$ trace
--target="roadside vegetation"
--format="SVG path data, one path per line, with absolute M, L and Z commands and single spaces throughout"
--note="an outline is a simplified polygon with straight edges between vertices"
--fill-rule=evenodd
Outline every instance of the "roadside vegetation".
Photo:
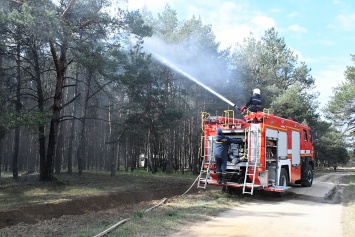
M 169 199 L 167 203 L 146 213 L 144 210 L 139 210 L 133 213 L 131 220 L 111 232 L 108 236 L 159 236 L 163 233 L 167 236 L 170 234 L 180 231 L 199 222 L 204 222 L 210 220 L 222 212 L 228 210 L 231 205 L 237 205 L 241 202 L 238 197 L 223 193 L 219 190 L 211 190 L 204 192 L 200 192 L 199 194 L 187 195 L 183 197 L 177 197 Z
M 209 187 L 207 191 L 202 190 L 190 192 L 180 197 L 187 190 L 182 190 L 181 194 L 167 199 L 166 203 L 147 212 L 146 210 L 158 204 L 162 199 L 158 198 L 134 204 L 127 204 L 107 210 L 93 211 L 77 216 L 68 215 L 50 220 L 42 221 L 37 224 L 22 224 L 12 227 L 18 231 L 0 229 L 0 237 L 14 236 L 13 233 L 25 233 L 30 230 L 39 232 L 27 233 L 27 236 L 83 236 L 94 236 L 123 220 L 129 218 L 127 222 L 117 227 L 105 236 L 119 236 L 123 237 L 134 236 L 165 236 L 187 228 L 199 222 L 204 222 L 212 219 L 221 213 L 229 209 L 231 205 L 236 206 L 256 198 L 280 201 L 278 197 L 266 197 L 256 193 L 253 197 L 247 196 L 231 195 L 223 192 L 217 187 Z M 70 199 L 75 199 L 97 195 L 97 201 L 102 203 L 101 195 L 118 192 L 127 192 L 127 198 L 135 198 L 127 191 L 138 190 L 149 190 L 155 187 L 163 188 L 180 182 L 191 185 L 196 177 L 192 175 L 173 175 L 169 176 L 162 173 L 153 174 L 140 170 L 133 172 L 120 172 L 115 176 L 108 179 L 109 172 L 85 173 L 81 176 L 75 175 L 70 176 L 61 174 L 55 182 L 38 182 L 36 175 L 20 175 L 19 182 L 14 182 L 10 173 L 1 179 L 0 211 L 6 211 L 14 207 L 25 206 L 37 203 L 55 203 L 64 202 Z M 355 217 L 355 174 L 343 177 L 340 184 L 343 189 L 342 202 L 344 207 L 342 215 L 343 235 L 350 236 L 355 230 L 355 225 L 353 221 Z M 323 174 L 334 173 L 332 169 L 317 169 L 315 173 L 317 177 Z
M 132 216 L 131 220 L 120 227 L 112 231 L 108 236 L 157 236 L 162 233 L 170 234 L 202 221 L 206 221 L 210 220 L 215 216 L 229 209 L 231 205 L 238 205 L 247 200 L 241 196 L 231 195 L 224 193 L 219 189 L 215 189 L 200 193 L 183 197 L 178 197 L 171 199 L 168 203 L 161 206 L 148 213 L 141 211 L 136 211 Z M 355 174 L 344 176 L 341 181 L 341 185 L 344 189 L 342 199 L 343 207 L 342 220 L 343 236 L 352 236 L 355 230 L 355 201 Z M 329 173 L 335 172 L 330 168 L 325 169 L 318 169 L 316 173 L 316 177 Z
M 344 206 L 342 215 L 343 231 L 343 236 L 352 236 L 355 232 L 355 221 L 354 223 L 355 217 L 355 172 L 354 174 L 346 176 L 342 179 L 342 185 L 344 186 L 343 199 L 342 201 Z

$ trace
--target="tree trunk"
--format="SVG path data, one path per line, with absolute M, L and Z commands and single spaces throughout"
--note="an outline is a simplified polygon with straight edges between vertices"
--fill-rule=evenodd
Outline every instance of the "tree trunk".
M 84 161 L 85 151 L 86 127 L 86 121 L 85 117 L 87 116 L 88 103 L 90 98 L 89 96 L 90 92 L 91 76 L 91 73 L 89 73 L 87 84 L 87 91 L 84 104 L 84 108 L 83 115 L 84 119 L 82 121 L 82 126 L 81 131 L 79 135 L 79 143 L 77 151 L 78 167 L 78 174 L 81 176 L 84 168 Z
M 174 133 L 174 129 L 169 129 L 169 135 L 168 144 L 167 161 L 167 173 L 170 174 L 172 173 L 172 164 L 174 156 L 174 148 L 176 149 L 175 143 L 174 140 L 175 135 Z
M 111 145 L 110 143 L 111 149 L 110 155 L 111 159 L 111 168 L 110 166 L 111 177 L 114 177 L 116 172 L 116 155 L 117 145 L 116 143 L 112 143 Z
M 108 153 L 109 158 L 110 156 L 110 167 L 111 177 L 113 177 L 115 176 L 116 168 L 116 156 L 115 158 L 117 151 L 117 142 L 115 141 L 112 125 L 112 107 L 113 105 L 111 99 L 110 101 L 108 115 L 108 122 L 109 120 L 108 129 L 109 130 L 108 133 L 109 141 L 107 145 L 109 150 Z
M 1 134 L 0 135 L 0 176 L 1 178 L 2 168 L 3 152 L 2 153 L 3 149 L 3 144 L 2 139 L 3 141 Z
M 122 153 L 121 150 L 122 147 L 119 141 L 118 140 L 117 148 L 116 146 L 117 151 L 116 160 L 117 158 L 116 165 L 117 166 L 116 169 L 118 172 L 120 169 L 120 156 L 121 158 L 120 154 Z
M 70 175 L 72 175 L 73 159 L 73 147 L 75 131 L 75 126 L 76 120 L 73 120 L 71 126 L 70 135 L 68 151 L 67 168 L 67 173 Z
M 75 126 L 76 122 L 75 118 L 72 122 L 70 131 L 70 135 L 68 151 L 68 155 L 67 164 L 68 168 L 67 172 L 70 176 L 72 174 L 73 160 L 73 155 L 74 139 L 76 131 Z M 79 74 L 77 70 L 76 74 L 75 78 L 76 78 L 75 82 L 74 97 L 78 94 L 78 88 L 79 84 L 77 83 L 79 78 Z M 74 103 L 73 106 L 72 111 L 72 115 L 75 116 L 75 112 L 77 107 L 77 103 Z
M 21 92 L 21 59 L 20 61 L 21 55 L 21 47 L 19 42 L 17 45 L 16 65 L 17 67 L 17 78 L 16 99 L 16 113 L 17 117 L 20 117 L 21 109 L 22 107 L 20 94 Z M 14 139 L 14 145 L 13 149 L 14 153 L 13 152 L 12 168 L 13 178 L 18 181 L 18 158 L 20 143 L 20 130 L 19 126 L 16 126 L 15 130 Z
M 50 123 L 49 138 L 48 143 L 47 154 L 45 162 L 45 169 L 44 174 L 40 175 L 41 181 L 52 181 L 54 178 L 53 174 L 54 170 L 54 160 L 56 147 L 57 143 L 58 129 L 59 124 L 61 107 L 62 97 L 62 93 L 65 75 L 66 67 L 66 55 L 68 48 L 66 36 L 64 36 L 64 41 L 61 48 L 61 53 L 60 58 L 57 57 L 56 48 L 55 50 L 54 42 L 50 39 L 50 48 L 53 59 L 55 66 L 57 75 L 56 78 L 56 85 L 53 105 L 52 106 L 52 110 L 53 114 Z
M 0 93 L 1 93 L 4 84 L 3 80 L 4 76 L 3 67 L 3 57 L 4 47 L 2 42 L 1 41 L 0 48 L 0 79 L 1 77 L 0 84 Z M 1 178 L 3 156 L 3 142 L 2 142 L 5 135 L 4 126 L 3 128 L 0 124 L 0 176 Z M 3 105 L 1 101 L 0 108 L 1 110 L 3 107 Z M 2 97 L 2 94 L 0 94 L 0 98 Z
M 42 84 L 41 77 L 41 73 L 39 64 L 39 60 L 38 53 L 35 40 L 33 38 L 32 41 L 32 48 L 31 46 L 33 57 L 35 73 L 35 77 L 37 93 L 38 101 L 37 100 L 39 112 L 44 115 L 44 100 Z M 39 124 L 38 127 L 38 136 L 39 146 L 40 166 L 40 180 L 44 179 L 41 177 L 45 172 L 45 162 L 46 150 L 45 146 L 46 146 L 45 128 L 43 124 Z
M 64 141 L 63 130 L 63 123 L 60 127 L 60 131 L 58 136 L 58 140 L 56 149 L 55 160 L 55 174 L 60 174 L 62 164 L 63 154 Z

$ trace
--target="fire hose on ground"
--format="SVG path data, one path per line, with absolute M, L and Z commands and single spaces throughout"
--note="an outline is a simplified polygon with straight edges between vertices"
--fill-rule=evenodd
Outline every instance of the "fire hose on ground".
M 107 234 L 119 226 L 125 223 L 130 220 L 131 220 L 131 218 L 127 218 L 127 219 L 122 220 L 113 225 L 107 229 L 96 235 L 93 237 L 101 237 Z M 148 212 L 158 207 L 163 204 L 168 200 L 167 198 L 163 198 L 158 204 L 145 210 L 144 212 Z M 193 183 L 187 191 L 181 195 L 180 195 L 181 197 L 185 195 L 185 194 L 189 192 L 198 179 L 199 179 L 200 175 L 199 174 Z

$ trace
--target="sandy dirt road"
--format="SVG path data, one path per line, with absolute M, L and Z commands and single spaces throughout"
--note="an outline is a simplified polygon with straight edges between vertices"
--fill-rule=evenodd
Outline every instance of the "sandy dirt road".
M 314 180 L 312 187 L 308 188 L 298 187 L 293 187 L 282 199 L 272 198 L 253 197 L 242 202 L 242 204 L 237 204 L 229 211 L 225 212 L 209 221 L 195 225 L 182 232 L 181 231 L 171 236 L 176 237 L 198 237 L 202 236 L 241 237 L 257 236 L 288 237 L 319 237 L 342 237 L 341 216 L 342 206 L 339 200 L 341 194 L 336 185 L 340 177 L 348 173 L 335 172 L 320 177 Z

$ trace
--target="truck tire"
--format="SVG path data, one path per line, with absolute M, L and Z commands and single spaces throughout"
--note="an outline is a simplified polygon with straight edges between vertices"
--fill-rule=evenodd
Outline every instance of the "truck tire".
M 287 186 L 289 182 L 288 183 L 289 178 L 288 180 L 288 174 L 285 168 L 282 168 L 280 172 L 279 185 L 280 186 L 286 187 Z
M 306 187 L 311 187 L 313 182 L 313 173 L 311 165 L 307 164 L 309 165 L 306 165 L 304 172 L 304 177 L 301 181 L 301 186 Z

